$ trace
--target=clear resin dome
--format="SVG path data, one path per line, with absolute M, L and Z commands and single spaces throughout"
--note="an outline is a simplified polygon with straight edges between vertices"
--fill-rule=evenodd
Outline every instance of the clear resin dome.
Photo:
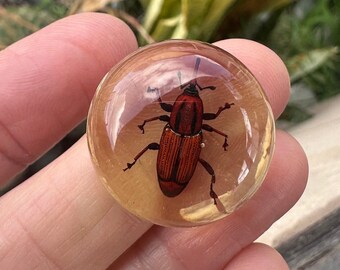
M 197 41 L 173 40 L 150 45 L 140 49 L 115 66 L 105 77 L 99 86 L 92 102 L 88 117 L 87 136 L 92 159 L 102 181 L 114 198 L 126 209 L 139 217 L 163 226 L 193 226 L 206 224 L 219 219 L 233 212 L 252 196 L 262 183 L 268 169 L 274 147 L 274 121 L 269 103 L 260 85 L 247 68 L 233 56 L 217 47 Z

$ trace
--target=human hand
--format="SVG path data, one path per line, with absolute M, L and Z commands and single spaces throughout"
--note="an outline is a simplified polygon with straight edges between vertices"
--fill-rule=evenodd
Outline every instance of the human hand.
M 70 150 L 25 182 L 0 198 L 0 269 L 126 269 L 287 269 L 287 265 L 275 250 L 267 246 L 252 243 L 295 203 L 303 191 L 307 176 L 307 161 L 299 144 L 285 132 L 278 130 L 274 155 L 266 180 L 251 200 L 233 214 L 213 224 L 194 228 L 165 228 L 153 225 L 129 214 L 118 205 L 99 182 L 92 166 L 85 138 L 80 139 Z M 111 16 L 102 14 L 80 14 L 59 21 L 28 37 L 0 52 L 0 87 L 1 91 L 0 106 L 0 179 L 6 180 L 21 170 L 64 136 L 67 132 L 84 118 L 97 85 L 106 72 L 123 57 L 137 48 L 136 40 L 126 25 Z M 266 91 L 276 119 L 287 104 L 289 93 L 289 77 L 281 60 L 270 49 L 251 41 L 234 39 L 221 41 L 216 44 L 234 55 L 250 69 Z

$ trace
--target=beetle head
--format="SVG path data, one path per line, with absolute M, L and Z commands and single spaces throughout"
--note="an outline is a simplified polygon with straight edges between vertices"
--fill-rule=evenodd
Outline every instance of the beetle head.
M 198 84 L 197 79 L 195 79 L 189 82 L 189 83 L 184 85 L 184 92 L 191 95 L 198 95 L 200 90 L 201 91 L 207 89 L 211 90 L 215 90 L 217 88 L 214 86 L 209 86 L 203 87 Z
M 196 95 L 200 94 L 198 93 L 199 89 L 201 91 L 205 89 L 215 90 L 217 88 L 214 86 L 209 86 L 203 87 L 199 85 L 196 78 L 197 78 L 198 69 L 200 64 L 201 58 L 197 57 L 193 74 L 194 79 L 187 83 L 183 85 L 182 86 L 181 79 L 181 74 L 179 71 L 178 74 L 179 80 L 181 85 L 181 89 L 184 89 L 184 92 L 191 95 Z

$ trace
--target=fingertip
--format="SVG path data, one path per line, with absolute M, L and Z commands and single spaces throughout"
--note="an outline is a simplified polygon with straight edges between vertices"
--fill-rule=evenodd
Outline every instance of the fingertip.
M 268 179 L 272 179 L 271 190 L 279 200 L 288 203 L 287 207 L 288 209 L 295 204 L 302 194 L 306 186 L 309 172 L 307 156 L 299 142 L 287 132 L 281 130 L 277 130 L 276 135 L 276 141 L 275 150 L 269 171 L 267 177 Z M 286 179 L 284 183 L 282 183 L 282 179 Z M 289 194 L 289 200 L 285 199 Z
M 276 118 L 282 113 L 286 105 L 287 105 L 290 94 L 290 81 L 287 69 L 281 58 L 273 51 L 267 47 L 255 41 L 243 39 L 230 39 L 224 40 L 215 43 L 216 46 L 220 47 L 233 55 L 249 68 L 265 91 L 272 107 L 273 112 Z
M 242 270 L 265 269 L 286 270 L 290 269 L 287 264 L 281 254 L 271 247 L 261 243 L 254 243 L 251 244 L 241 251 L 226 265 L 225 270 L 234 269 Z
M 40 104 L 47 90 L 59 95 L 53 102 L 58 105 L 62 102 L 61 98 L 66 97 L 71 94 L 79 96 L 74 100 L 79 101 L 87 98 L 86 110 L 98 84 L 104 75 L 119 61 L 138 47 L 136 39 L 131 29 L 121 20 L 111 15 L 100 13 L 82 13 L 66 17 L 51 24 L 31 35 L 13 44 L 0 53 L 4 64 L 0 68 L 0 74 L 4 79 L 0 83 L 13 96 L 18 92 L 25 92 L 25 102 L 31 101 L 30 94 L 40 98 Z
M 69 43 L 72 43 L 81 50 L 88 53 L 92 56 L 92 60 L 101 64 L 106 73 L 110 68 L 128 54 L 137 49 L 138 45 L 135 35 L 127 24 L 118 18 L 108 14 L 91 12 L 87 13 L 80 13 L 66 17 L 41 30 L 43 36 L 49 35 L 50 41 L 57 40 L 63 41 L 64 40 Z M 54 29 L 49 29 L 50 26 Z
M 89 107 L 90 102 L 98 84 L 111 67 L 137 48 L 137 43 L 133 33 L 125 23 L 111 15 L 96 13 L 83 13 L 64 18 L 51 24 L 31 35 L 19 41 L 0 52 L 0 88 L 4 90 L 0 103 L 1 112 L 0 123 L 8 128 L 8 136 L 0 144 L 2 152 L 8 154 L 3 159 L 0 154 L 0 163 L 3 169 L 0 173 L 0 187 L 2 181 L 6 181 L 37 158 L 60 139 L 85 117 Z

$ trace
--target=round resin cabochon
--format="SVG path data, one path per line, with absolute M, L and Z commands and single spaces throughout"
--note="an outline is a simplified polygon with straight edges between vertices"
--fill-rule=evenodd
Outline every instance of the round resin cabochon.
M 150 45 L 140 49 L 124 59 L 107 74 L 100 84 L 92 102 L 88 117 L 87 132 L 90 153 L 98 174 L 106 187 L 115 199 L 126 209 L 141 218 L 162 226 L 193 226 L 206 224 L 219 219 L 233 212 L 252 196 L 264 180 L 272 156 L 274 144 L 274 121 L 269 103 L 260 85 L 248 69 L 232 55 L 215 46 L 196 41 L 173 40 Z M 171 190 L 180 187 L 184 188 L 180 194 L 172 197 L 166 196 L 161 190 L 159 181 L 162 176 L 167 169 L 170 176 L 163 183 Z M 211 186 L 218 197 L 215 205 L 211 193 Z M 183 94 L 189 98 L 175 103 L 176 99 Z M 199 100 L 203 102 L 203 112 L 196 108 Z M 186 89 L 190 88 L 198 90 L 198 96 Z M 166 133 L 166 139 L 161 141 L 161 136 Z M 143 132 L 140 128 L 146 119 Z M 226 134 L 228 146 L 224 145 Z M 160 151 L 163 157 L 157 158 Z M 211 182 L 214 174 L 215 183 Z

